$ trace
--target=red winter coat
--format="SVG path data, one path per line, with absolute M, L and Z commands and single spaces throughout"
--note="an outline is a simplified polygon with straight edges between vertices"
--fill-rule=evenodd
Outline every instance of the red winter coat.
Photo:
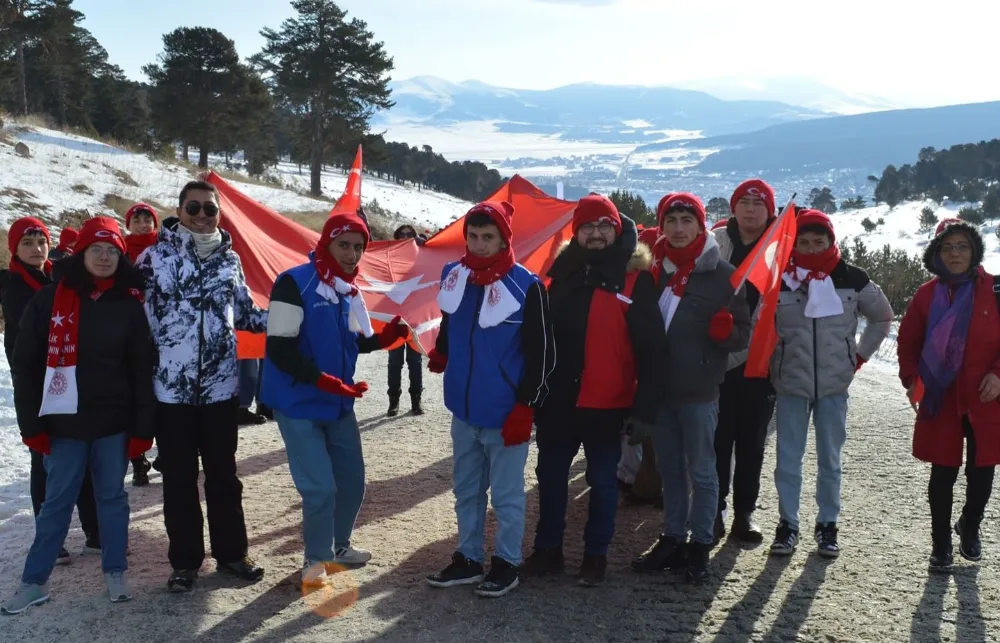
M 957 467 L 963 463 L 964 437 L 962 420 L 967 414 L 976 438 L 976 466 L 990 466 L 1000 464 L 1000 401 L 980 402 L 979 387 L 984 377 L 991 372 L 1000 376 L 1000 315 L 992 288 L 992 277 L 979 267 L 973 309 L 962 367 L 955 381 L 946 391 L 937 417 L 928 419 L 918 417 L 914 430 L 913 455 L 920 460 L 944 466 Z M 936 277 L 920 287 L 913 298 L 899 328 L 898 343 L 899 377 L 906 387 L 919 377 L 919 366 L 934 289 L 938 281 Z

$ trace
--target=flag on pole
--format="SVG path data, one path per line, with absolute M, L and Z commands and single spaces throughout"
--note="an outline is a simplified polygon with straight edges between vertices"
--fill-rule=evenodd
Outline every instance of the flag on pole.
M 746 258 L 732 275 L 731 282 L 738 291 L 747 280 L 760 291 L 759 315 L 750 342 L 744 376 L 751 378 L 764 378 L 768 376 L 770 359 L 778 342 L 775 319 L 781 284 L 781 278 L 795 245 L 797 230 L 794 204 L 790 201 L 751 254 Z
M 361 204 L 361 186 L 362 162 L 362 146 L 359 145 L 357 151 L 344 191 L 331 210 L 330 216 L 340 213 L 356 213 Z

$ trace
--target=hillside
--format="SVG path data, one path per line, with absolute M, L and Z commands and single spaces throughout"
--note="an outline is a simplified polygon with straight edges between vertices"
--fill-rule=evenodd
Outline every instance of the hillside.
M 199 172 L 192 166 L 153 159 L 83 137 L 43 128 L 7 126 L 0 137 L 0 228 L 6 228 L 12 219 L 26 215 L 38 216 L 55 228 L 78 224 L 80 219 L 97 214 L 121 215 L 134 201 L 147 201 L 163 213 L 174 209 L 179 189 Z M 404 221 L 415 223 L 420 228 L 438 229 L 464 213 L 470 204 L 450 196 L 398 185 L 366 175 L 362 183 L 363 202 L 370 205 L 375 200 L 379 210 L 387 213 L 382 225 L 390 228 Z M 271 171 L 275 184 L 256 182 L 238 174 L 226 173 L 238 188 L 249 196 L 288 216 L 313 227 L 321 225 L 331 207 L 331 201 L 303 196 L 309 181 L 308 172 L 300 175 L 296 165 L 282 164 Z M 338 197 L 346 183 L 346 175 L 335 169 L 323 173 L 324 195 Z M 32 159 L 21 158 L 14 153 L 13 144 L 21 140 L 31 147 Z M 222 159 L 213 159 L 217 165 L 223 165 Z

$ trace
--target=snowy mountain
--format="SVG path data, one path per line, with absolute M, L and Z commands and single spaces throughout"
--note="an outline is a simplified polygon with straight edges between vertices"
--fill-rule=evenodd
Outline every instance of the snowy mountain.
M 898 109 L 909 107 L 880 97 L 844 91 L 821 82 L 806 78 L 768 78 L 733 77 L 690 81 L 676 84 L 681 88 L 702 91 L 724 100 L 771 100 L 836 114 L 847 115 Z
M 181 187 L 193 178 L 198 169 L 185 165 L 157 160 L 86 138 L 44 128 L 7 126 L 0 133 L 0 227 L 7 228 L 11 219 L 28 214 L 41 217 L 56 228 L 68 217 L 115 213 L 115 206 L 122 202 L 147 201 L 162 211 L 172 210 Z M 380 208 L 419 226 L 437 229 L 463 214 L 471 204 L 453 197 L 429 191 L 419 191 L 366 175 L 362 183 L 363 203 L 377 202 Z M 250 197 L 286 215 L 324 217 L 333 205 L 328 201 L 303 196 L 310 183 L 307 168 L 300 174 L 296 165 L 283 163 L 272 171 L 273 185 L 234 179 L 235 186 Z M 346 174 L 332 170 L 322 173 L 323 194 L 335 197 L 341 194 L 346 183 Z M 32 159 L 21 158 L 14 153 L 13 144 L 21 140 L 31 148 Z M 224 166 L 224 160 L 212 158 L 213 165 Z

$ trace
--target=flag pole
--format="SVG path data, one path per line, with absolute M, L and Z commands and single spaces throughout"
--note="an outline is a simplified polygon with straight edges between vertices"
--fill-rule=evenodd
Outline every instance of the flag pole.
M 777 231 L 782 218 L 787 215 L 797 193 L 793 193 L 786 205 L 781 211 L 779 215 L 769 227 L 767 234 L 757 243 L 762 245 L 763 250 L 756 253 L 748 268 L 744 273 L 739 284 L 735 289 L 735 292 L 739 292 L 745 284 L 749 275 L 760 259 L 762 255 L 766 253 L 766 248 L 771 239 Z

